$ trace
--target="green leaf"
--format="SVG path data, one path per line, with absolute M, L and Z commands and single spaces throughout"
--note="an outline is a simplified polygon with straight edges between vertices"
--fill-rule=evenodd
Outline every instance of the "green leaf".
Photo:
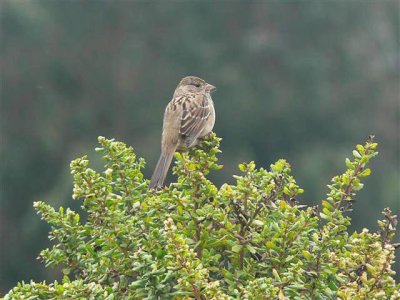
M 232 252 L 236 253 L 240 252 L 243 246 L 241 245 L 234 245 L 231 249 Z
M 367 168 L 358 175 L 361 177 L 366 177 L 370 175 L 371 173 L 371 169 L 369 168 Z
M 247 167 L 242 163 L 238 165 L 239 170 L 244 173 L 247 171 Z
M 302 250 L 302 253 L 304 257 L 308 260 L 311 260 L 313 258 L 311 254 L 306 250 Z
M 351 162 L 347 157 L 345 161 L 346 163 L 346 167 L 349 169 L 353 170 L 354 168 L 353 164 Z
M 322 201 L 322 206 L 326 208 L 331 211 L 335 208 L 330 204 L 331 203 L 325 200 Z
M 255 254 L 256 253 L 256 249 L 252 246 L 250 245 L 246 245 L 246 248 L 250 253 Z
M 352 152 L 354 157 L 357 158 L 361 158 L 361 157 L 360 153 L 356 150 L 352 150 L 354 151 Z

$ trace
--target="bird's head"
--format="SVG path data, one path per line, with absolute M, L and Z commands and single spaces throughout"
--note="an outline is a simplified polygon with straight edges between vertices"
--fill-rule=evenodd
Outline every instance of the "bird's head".
M 187 76 L 182 79 L 178 85 L 175 92 L 175 96 L 187 93 L 210 93 L 216 90 L 216 87 L 208 83 L 204 80 L 198 77 L 194 76 Z

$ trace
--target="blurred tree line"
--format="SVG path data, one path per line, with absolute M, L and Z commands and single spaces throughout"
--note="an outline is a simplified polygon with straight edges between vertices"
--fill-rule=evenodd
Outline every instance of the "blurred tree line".
M 92 149 L 98 135 L 116 138 L 134 146 L 137 153 L 147 160 L 145 174 L 150 175 L 158 157 L 163 111 L 181 77 L 192 74 L 202 77 L 219 88 L 213 96 L 217 112 L 216 133 L 223 138 L 221 160 L 225 168 L 215 180 L 220 183 L 231 182 L 238 162 L 255 160 L 257 164 L 267 166 L 279 158 L 285 158 L 291 163 L 298 182 L 305 190 L 303 201 L 310 204 L 320 202 L 327 190 L 324 186 L 333 175 L 344 169 L 343 157 L 349 156 L 354 145 L 371 133 L 376 134 L 381 154 L 371 167 L 375 171 L 360 194 L 352 217 L 356 228 L 377 228 L 375 223 L 384 207 L 389 206 L 396 212 L 400 210 L 399 179 L 399 119 L 399 1 L 388 1 L 274 2 L 145 2 L 43 1 L 1 1 L 1 185 L 0 230 L 1 240 L 0 291 L 5 292 L 19 280 L 54 278 L 58 273 L 50 274 L 34 258 L 47 244 L 47 228 L 35 214 L 32 205 L 33 201 L 43 200 L 53 205 L 78 206 L 71 201 L 72 181 L 69 171 L 69 161 Z

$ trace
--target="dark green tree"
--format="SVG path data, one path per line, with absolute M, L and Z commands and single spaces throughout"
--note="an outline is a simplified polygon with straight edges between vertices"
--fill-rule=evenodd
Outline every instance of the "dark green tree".
M 102 173 L 90 168 L 87 155 L 71 162 L 71 172 L 74 178 L 73 198 L 80 201 L 86 214 L 85 218 L 70 209 L 60 208 L 56 210 L 44 202 L 36 202 L 34 206 L 43 219 L 51 225 L 50 238 L 55 243 L 52 248 L 41 251 L 39 258 L 49 267 L 61 266 L 64 274 L 63 282 L 45 283 L 20 283 L 6 295 L 5 299 L 221 299 L 400 299 L 400 285 L 395 282 L 392 269 L 397 245 L 392 242 L 397 223 L 396 216 L 386 209 L 377 234 L 364 229 L 360 232 L 349 233 L 350 217 L 346 214 L 352 208 L 356 192 L 363 188 L 362 179 L 372 172 L 366 165 L 376 154 L 377 145 L 370 136 L 365 145 L 357 145 L 352 160 L 346 158 L 346 172 L 334 177 L 328 186 L 329 192 L 320 207 L 307 207 L 298 203 L 297 196 L 303 192 L 291 174 L 291 165 L 281 158 L 268 169 L 257 168 L 254 162 L 239 164 L 240 175 L 235 175 L 236 184 L 225 184 L 218 188 L 206 177 L 211 170 L 220 170 L 216 156 L 219 151 L 219 139 L 213 133 L 197 148 L 176 155 L 177 162 L 173 170 L 178 180 L 160 191 L 148 190 L 148 182 L 143 175 L 144 159 L 137 158 L 132 148 L 123 143 L 100 137 L 98 152 L 102 153 L 105 164 Z

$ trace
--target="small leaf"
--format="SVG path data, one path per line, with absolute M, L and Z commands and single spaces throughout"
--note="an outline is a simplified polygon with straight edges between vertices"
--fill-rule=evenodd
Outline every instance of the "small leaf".
M 351 159 L 346 158 L 345 163 L 346 161 L 346 167 L 349 169 L 354 169 L 354 167 L 350 160 Z
M 368 168 L 366 169 L 359 174 L 360 177 L 366 177 L 370 175 L 371 174 L 371 170 L 372 169 Z
M 265 223 L 260 220 L 254 220 L 252 224 L 253 224 L 258 227 L 262 227 L 264 224 Z
M 306 250 L 302 250 L 303 255 L 307 260 L 311 260 L 312 259 L 312 255 Z
M 240 245 L 234 245 L 231 249 L 231 251 L 236 253 L 240 252 L 240 251 L 242 248 L 242 246 Z
M 62 271 L 64 275 L 69 275 L 71 271 L 71 269 L 69 268 L 63 268 Z
M 354 151 L 352 152 L 354 157 L 357 158 L 361 158 L 361 157 L 360 153 L 356 150 L 352 150 Z
M 359 144 L 358 145 L 357 143 L 356 148 L 360 153 L 363 153 L 365 150 L 363 146 Z
M 272 271 L 274 278 L 279 282 L 281 282 L 281 279 L 276 269 L 274 268 L 273 267 Z
M 328 210 L 332 210 L 334 209 L 333 207 L 328 201 L 324 200 L 322 202 L 322 206 L 328 209 Z
M 241 164 L 238 165 L 239 170 L 244 173 L 245 173 L 247 168 L 246 167 L 245 165 L 241 163 Z
M 256 249 L 250 245 L 247 245 L 246 248 L 250 253 L 255 254 L 256 253 Z

